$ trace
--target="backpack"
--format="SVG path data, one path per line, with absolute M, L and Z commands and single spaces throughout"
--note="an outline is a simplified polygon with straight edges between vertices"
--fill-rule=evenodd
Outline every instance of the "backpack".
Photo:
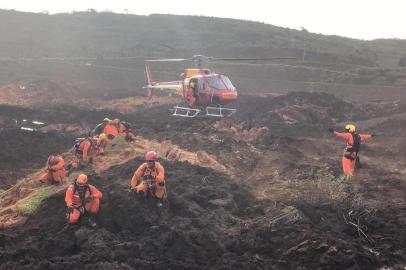
M 79 137 L 74 140 L 74 145 L 75 153 L 79 155 L 83 155 L 82 150 L 80 150 L 80 144 L 87 139 L 87 141 L 88 139 L 91 145 L 92 148 L 94 144 L 93 139 L 92 141 L 89 137 L 85 138 L 87 137 Z
M 127 122 L 123 121 L 120 123 L 123 124 L 125 126 L 126 130 L 130 130 L 131 128 L 131 124 Z
M 347 149 L 348 152 L 354 152 L 358 153 L 360 151 L 361 145 L 361 138 L 359 134 L 353 133 L 352 132 L 353 143 L 351 147 L 352 148 Z
M 85 197 L 86 191 L 89 191 L 89 195 L 92 195 L 91 189 L 88 184 L 87 184 L 83 190 L 81 191 L 83 192 L 79 192 L 79 196 L 81 200 L 82 206 L 85 207 L 86 203 L 86 199 Z M 73 196 L 78 189 L 76 181 L 74 181 L 72 185 L 72 194 Z

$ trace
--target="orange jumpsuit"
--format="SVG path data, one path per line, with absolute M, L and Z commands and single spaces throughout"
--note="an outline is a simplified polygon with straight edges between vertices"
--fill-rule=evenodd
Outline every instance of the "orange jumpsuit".
M 114 123 L 109 123 L 104 127 L 103 134 L 104 132 L 107 136 L 109 140 L 109 144 L 111 143 L 111 139 L 112 141 L 119 133 L 119 131 L 117 127 Z
M 58 182 L 60 183 L 65 179 L 67 172 L 65 168 L 65 162 L 63 158 L 59 156 L 53 157 L 55 156 L 51 156 L 50 158 L 49 156 L 47 163 L 46 162 L 47 169 L 47 173 L 46 173 L 41 177 L 40 181 L 46 184 L 51 184 L 54 182 Z
M 131 141 L 133 139 L 134 135 L 133 131 L 128 129 L 127 128 L 124 124 L 120 123 L 119 126 L 119 133 L 122 137 L 123 135 L 126 140 L 127 141 Z
M 105 140 L 101 140 L 100 141 L 99 136 L 95 136 L 94 135 L 93 140 L 95 143 L 94 156 L 100 155 L 104 155 L 105 148 L 107 144 L 107 141 Z
M 78 156 L 79 160 L 79 164 L 80 162 L 81 161 L 85 161 L 85 162 L 89 160 L 89 158 L 93 156 L 93 151 L 94 151 L 92 143 L 88 140 L 90 139 L 86 139 L 82 141 L 79 146 L 79 150 L 81 151 L 81 156 Z
M 345 175 L 352 176 L 354 175 L 354 171 L 356 159 L 358 154 L 354 152 L 350 153 L 345 150 L 342 158 L 342 166 L 344 174 Z M 344 133 L 336 132 L 335 130 L 334 134 L 338 137 L 343 138 L 347 143 L 346 148 L 344 149 L 348 149 L 351 148 L 354 142 L 353 143 L 353 138 L 352 133 Z M 361 141 L 364 141 L 371 138 L 373 136 L 370 134 L 359 134 Z M 351 156 L 351 158 L 347 157 L 346 156 L 346 155 Z
M 73 224 L 77 222 L 84 210 L 92 214 L 97 214 L 99 210 L 100 200 L 103 196 L 101 192 L 96 188 L 92 185 L 88 184 L 87 187 L 84 198 L 85 199 L 91 195 L 93 195 L 93 201 L 85 202 L 82 203 L 82 201 L 80 197 L 79 188 L 72 185 L 66 190 L 65 200 L 67 207 L 73 206 L 74 208 L 73 212 L 68 215 L 69 223 Z M 85 208 L 82 208 L 83 204 L 85 203 Z
M 159 162 L 155 162 L 154 168 L 149 168 L 147 163 L 143 163 L 135 172 L 131 180 L 131 187 L 136 190 L 137 193 L 143 192 L 146 196 L 149 193 L 158 198 L 161 199 L 165 196 L 166 192 L 164 176 L 164 168 Z M 138 183 L 140 179 L 142 182 Z

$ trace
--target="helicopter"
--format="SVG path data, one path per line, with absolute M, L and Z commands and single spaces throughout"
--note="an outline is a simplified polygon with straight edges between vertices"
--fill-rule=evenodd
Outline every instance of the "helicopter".
M 145 71 L 146 83 L 143 88 L 148 89 L 148 97 L 152 98 L 155 89 L 169 92 L 181 96 L 182 102 L 174 107 L 173 116 L 187 117 L 192 118 L 201 115 L 213 117 L 228 117 L 236 113 L 236 108 L 224 107 L 238 99 L 238 94 L 236 89 L 229 78 L 225 75 L 214 72 L 209 69 L 203 67 L 203 62 L 214 61 L 254 61 L 275 60 L 296 59 L 292 57 L 253 58 L 218 58 L 201 55 L 195 55 L 190 58 L 173 58 L 145 60 Z M 150 64 L 154 62 L 184 62 L 187 61 L 193 61 L 195 68 L 186 68 L 181 75 L 180 80 L 163 82 L 155 82 L 153 79 Z

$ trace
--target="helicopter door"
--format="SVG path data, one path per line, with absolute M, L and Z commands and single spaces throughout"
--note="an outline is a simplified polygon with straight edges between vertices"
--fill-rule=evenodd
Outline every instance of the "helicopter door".
M 204 80 L 203 79 L 199 79 L 198 82 L 198 91 L 199 101 L 203 103 L 206 103 L 209 97 L 208 97 L 207 93 L 207 89 L 208 89 L 206 84 Z
M 193 108 L 196 104 L 197 103 L 199 98 L 198 91 L 198 82 L 196 78 L 192 78 L 189 83 L 188 88 L 186 92 L 186 100 L 190 108 Z

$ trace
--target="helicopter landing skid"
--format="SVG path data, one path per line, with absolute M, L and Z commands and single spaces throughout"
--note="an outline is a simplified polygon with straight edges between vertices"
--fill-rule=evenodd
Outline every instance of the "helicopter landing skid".
M 175 106 L 174 109 L 174 113 L 171 115 L 175 116 L 186 117 L 192 118 L 195 117 L 199 114 L 201 110 L 199 109 L 190 108 L 186 107 Z
M 206 114 L 202 115 L 202 111 L 201 109 L 178 106 L 175 106 L 174 109 L 173 116 L 177 116 L 184 117 L 193 118 L 199 115 L 203 116 L 218 117 L 229 117 L 235 113 L 236 109 L 225 108 L 221 107 L 205 107 L 205 113 Z
M 229 117 L 235 113 L 236 111 L 236 109 L 225 108 L 221 107 L 206 107 L 206 114 L 207 116 L 222 117 Z

